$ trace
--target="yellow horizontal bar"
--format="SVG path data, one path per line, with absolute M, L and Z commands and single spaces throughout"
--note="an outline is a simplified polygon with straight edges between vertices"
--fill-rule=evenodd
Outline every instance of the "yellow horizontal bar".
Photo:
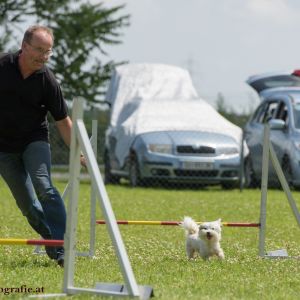
M 0 240 L 0 244 L 5 245 L 25 245 L 27 244 L 27 240 L 25 239 L 5 239 L 1 238 Z

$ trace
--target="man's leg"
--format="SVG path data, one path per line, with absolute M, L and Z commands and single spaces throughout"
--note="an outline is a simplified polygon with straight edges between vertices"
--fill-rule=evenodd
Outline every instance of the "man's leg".
M 23 159 L 25 167 L 29 174 L 38 198 L 42 206 L 47 223 L 49 225 L 53 239 L 63 240 L 66 227 L 66 210 L 62 199 L 59 193 L 53 185 L 51 179 L 50 169 L 51 165 L 51 159 L 50 146 L 47 142 L 39 141 L 31 143 L 27 146 L 23 154 Z M 58 255 L 63 253 L 63 248 L 58 248 L 57 246 Z
M 44 215 L 43 210 L 39 202 L 36 198 L 30 177 L 29 176 L 24 167 L 22 159 L 21 154 L 15 153 L 6 153 L 0 152 L 0 172 L 3 178 L 9 187 L 16 201 L 16 202 L 22 213 L 27 219 L 32 228 L 44 238 L 47 239 L 51 239 L 51 232 Z

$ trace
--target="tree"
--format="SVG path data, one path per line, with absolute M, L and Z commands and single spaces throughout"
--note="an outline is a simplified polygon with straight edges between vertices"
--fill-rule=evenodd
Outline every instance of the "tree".
M 226 103 L 225 98 L 221 92 L 220 91 L 217 95 L 216 104 L 216 108 L 219 113 L 228 120 L 234 124 L 242 128 L 244 127 L 249 118 L 252 113 L 252 111 L 248 112 L 236 113 L 232 108 L 227 106 Z
M 4 0 L 0 0 L 0 52 L 19 49 L 20 39 L 20 35 L 24 30 L 24 24 L 29 22 L 35 24 L 40 24 L 48 26 L 53 29 L 55 38 L 54 54 L 48 64 L 62 83 L 63 93 L 68 101 L 75 97 L 83 97 L 91 105 L 103 101 L 104 88 L 111 75 L 112 69 L 123 62 L 118 63 L 111 61 L 103 63 L 101 59 L 108 55 L 104 49 L 106 45 L 116 45 L 120 43 L 120 30 L 122 27 L 129 26 L 129 15 L 118 16 L 125 5 L 116 6 L 112 8 L 105 8 L 102 3 L 96 4 L 92 4 L 88 1 L 78 0 Z
M 225 103 L 225 98 L 221 92 L 218 92 L 216 102 L 216 108 L 219 113 L 223 115 L 227 113 L 228 110 Z

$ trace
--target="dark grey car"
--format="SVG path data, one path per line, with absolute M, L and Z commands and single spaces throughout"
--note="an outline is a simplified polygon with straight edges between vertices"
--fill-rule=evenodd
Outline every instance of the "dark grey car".
M 244 137 L 249 149 L 249 154 L 245 160 L 245 176 L 246 186 L 253 187 L 260 185 L 262 168 L 262 152 L 264 124 L 272 120 L 276 120 L 277 124 L 282 124 L 275 129 L 271 129 L 270 136 L 271 141 L 286 178 L 290 185 L 296 188 L 300 188 L 300 82 L 299 71 L 289 73 L 272 73 L 255 76 L 250 77 L 246 82 L 257 91 L 262 101 L 244 128 Z M 271 164 L 270 163 L 269 174 L 269 184 L 278 185 L 278 181 L 277 176 Z

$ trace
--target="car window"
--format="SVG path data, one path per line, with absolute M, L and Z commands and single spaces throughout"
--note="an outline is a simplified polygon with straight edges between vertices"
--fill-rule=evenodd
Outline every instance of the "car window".
M 295 128 L 300 129 L 300 103 L 298 102 L 297 102 L 293 104 L 293 112 L 294 118 Z
M 276 111 L 278 104 L 278 102 L 276 101 L 274 102 L 268 102 L 264 107 L 264 109 L 260 115 L 258 116 L 257 121 L 259 123 L 265 123 L 269 121 L 271 119 L 275 118 Z
M 260 123 L 260 119 L 264 112 L 266 105 L 267 104 L 263 104 L 259 106 L 254 113 L 252 119 L 253 122 L 257 122 Z
M 280 102 L 276 115 L 276 118 L 279 119 L 283 120 L 287 125 L 289 121 L 289 117 L 287 105 L 283 102 Z

